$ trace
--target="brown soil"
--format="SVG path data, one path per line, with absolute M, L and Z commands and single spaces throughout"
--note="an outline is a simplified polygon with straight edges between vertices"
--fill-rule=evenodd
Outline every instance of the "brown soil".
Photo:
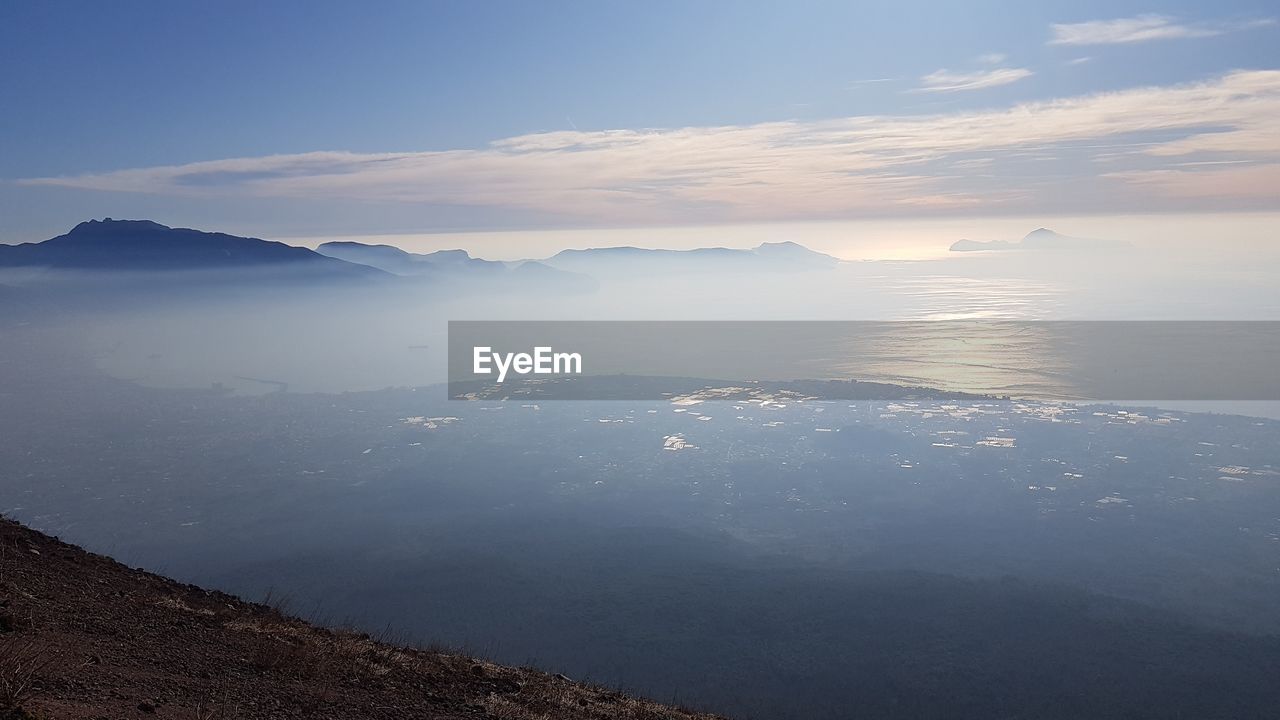
M 268 607 L 133 569 L 0 518 L 0 718 L 186 718 L 202 720 L 244 720 L 264 718 L 369 718 L 636 719 L 676 719 L 713 717 L 671 708 L 603 688 L 587 686 L 531 669 L 506 667 L 452 653 L 400 647 L 357 633 L 316 627 Z

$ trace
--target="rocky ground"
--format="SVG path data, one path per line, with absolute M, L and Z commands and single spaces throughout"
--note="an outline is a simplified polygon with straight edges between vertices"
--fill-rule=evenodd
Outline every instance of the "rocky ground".
M 526 668 L 506 667 L 452 653 L 401 647 L 358 633 L 316 627 L 272 608 L 136 570 L 0 518 L 0 719 L 187 718 L 201 720 L 248 720 L 262 718 L 497 718 L 510 720 L 712 718 Z

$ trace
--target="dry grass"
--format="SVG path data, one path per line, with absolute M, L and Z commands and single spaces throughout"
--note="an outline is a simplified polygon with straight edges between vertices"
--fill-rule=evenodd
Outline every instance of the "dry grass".
M 0 641 L 0 716 L 7 717 L 18 715 L 36 688 L 38 678 L 52 666 L 57 657 L 40 644 L 36 637 L 2 637 Z
M 239 707 L 233 704 L 224 696 L 220 702 L 214 702 L 204 699 L 197 702 L 194 711 L 194 720 L 237 720 Z

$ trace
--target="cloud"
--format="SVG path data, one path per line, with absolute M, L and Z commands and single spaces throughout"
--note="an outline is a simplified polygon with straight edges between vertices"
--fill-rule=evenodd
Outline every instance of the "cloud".
M 1135 17 L 1051 25 L 1050 45 L 1082 45 L 1125 44 L 1167 39 L 1207 37 L 1274 24 L 1275 19 L 1262 19 L 1238 23 L 1216 24 L 1183 24 L 1168 16 L 1153 14 L 1144 14 Z
M 488 208 L 531 210 L 569 220 L 630 224 L 720 220 L 797 219 L 958 209 L 1042 211 L 1072 203 L 1101 202 L 1135 209 L 1222 207 L 1224 186 L 1253 206 L 1280 207 L 1280 183 L 1254 184 L 1273 177 L 1273 171 L 1254 168 L 1280 164 L 1280 70 L 1234 72 L 1206 82 L 1129 89 L 983 110 L 920 115 L 867 115 L 824 120 L 699 127 L 546 132 L 506 138 L 477 149 L 376 153 L 322 152 L 232 159 L 17 181 L 29 185 L 197 197 L 302 198 L 327 202 L 406 203 L 473 207 L 481 218 Z M 1187 162 L 1240 161 L 1197 168 Z
M 1275 200 L 1280 198 L 1280 163 L 1245 164 L 1236 168 L 1234 163 L 1223 161 L 1225 165 L 1211 162 L 1202 169 L 1188 169 L 1192 164 L 1164 169 L 1113 173 L 1106 175 L 1147 190 L 1157 195 L 1196 199 L 1211 197 L 1233 203 L 1247 204 L 1254 200 Z
M 950 92 L 976 90 L 1009 84 L 1033 75 L 1033 71 L 1023 68 L 999 68 L 988 71 L 979 71 L 968 73 L 953 73 L 943 69 L 921 77 L 921 86 L 914 91 L 919 92 Z
M 896 82 L 896 78 L 886 77 L 878 77 L 876 78 L 869 78 L 849 81 L 846 85 L 846 89 L 854 90 L 864 88 L 870 86 L 883 85 L 881 84 Z
M 1004 62 L 1008 57 L 1002 53 L 987 53 L 977 57 L 976 61 L 981 64 L 992 65 L 998 65 Z

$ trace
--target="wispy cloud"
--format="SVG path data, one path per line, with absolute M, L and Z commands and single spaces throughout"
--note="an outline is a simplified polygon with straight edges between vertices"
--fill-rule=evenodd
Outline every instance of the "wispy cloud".
M 1168 168 L 1107 173 L 1104 177 L 1120 180 L 1128 184 L 1144 188 L 1159 195 L 1196 200 L 1212 198 L 1234 205 L 1248 205 L 1254 201 L 1276 200 L 1278 193 L 1276 188 L 1280 186 L 1280 162 L 1253 164 L 1228 163 L 1224 161 L 1198 165 L 1180 163 Z
M 995 52 L 981 55 L 976 58 L 976 61 L 981 64 L 990 65 L 998 65 L 1004 62 L 1007 58 L 1006 54 Z
M 880 84 L 889 82 L 893 82 L 896 78 L 886 77 L 881 77 L 879 78 L 870 78 L 851 81 L 847 84 L 851 87 L 876 84 Z
M 1274 24 L 1276 20 L 1268 18 L 1237 23 L 1197 24 L 1182 23 L 1169 16 L 1154 14 L 1144 14 L 1135 17 L 1051 25 L 1050 45 L 1090 45 L 1135 43 L 1166 39 L 1207 37 Z
M 839 119 L 671 129 L 549 132 L 506 138 L 479 149 L 384 153 L 321 152 L 223 160 L 18 181 L 27 185 L 205 197 L 299 198 L 374 203 L 395 202 L 528 209 L 563 217 L 615 223 L 813 218 L 964 208 L 1039 211 L 1089 199 L 1141 208 L 1216 208 L 1232 202 L 1280 208 L 1280 71 L 1246 71 L 1199 83 L 1134 89 L 980 110 L 921 115 L 854 116 Z M 982 179 L 972 176 L 974 158 L 985 158 Z M 1185 162 L 1240 160 L 1196 169 Z
M 942 69 L 924 76 L 920 79 L 921 85 L 914 91 L 921 92 L 952 92 L 976 90 L 1010 84 L 1031 76 L 1033 72 L 1024 68 L 999 68 L 987 71 L 978 71 L 966 73 L 957 73 Z

